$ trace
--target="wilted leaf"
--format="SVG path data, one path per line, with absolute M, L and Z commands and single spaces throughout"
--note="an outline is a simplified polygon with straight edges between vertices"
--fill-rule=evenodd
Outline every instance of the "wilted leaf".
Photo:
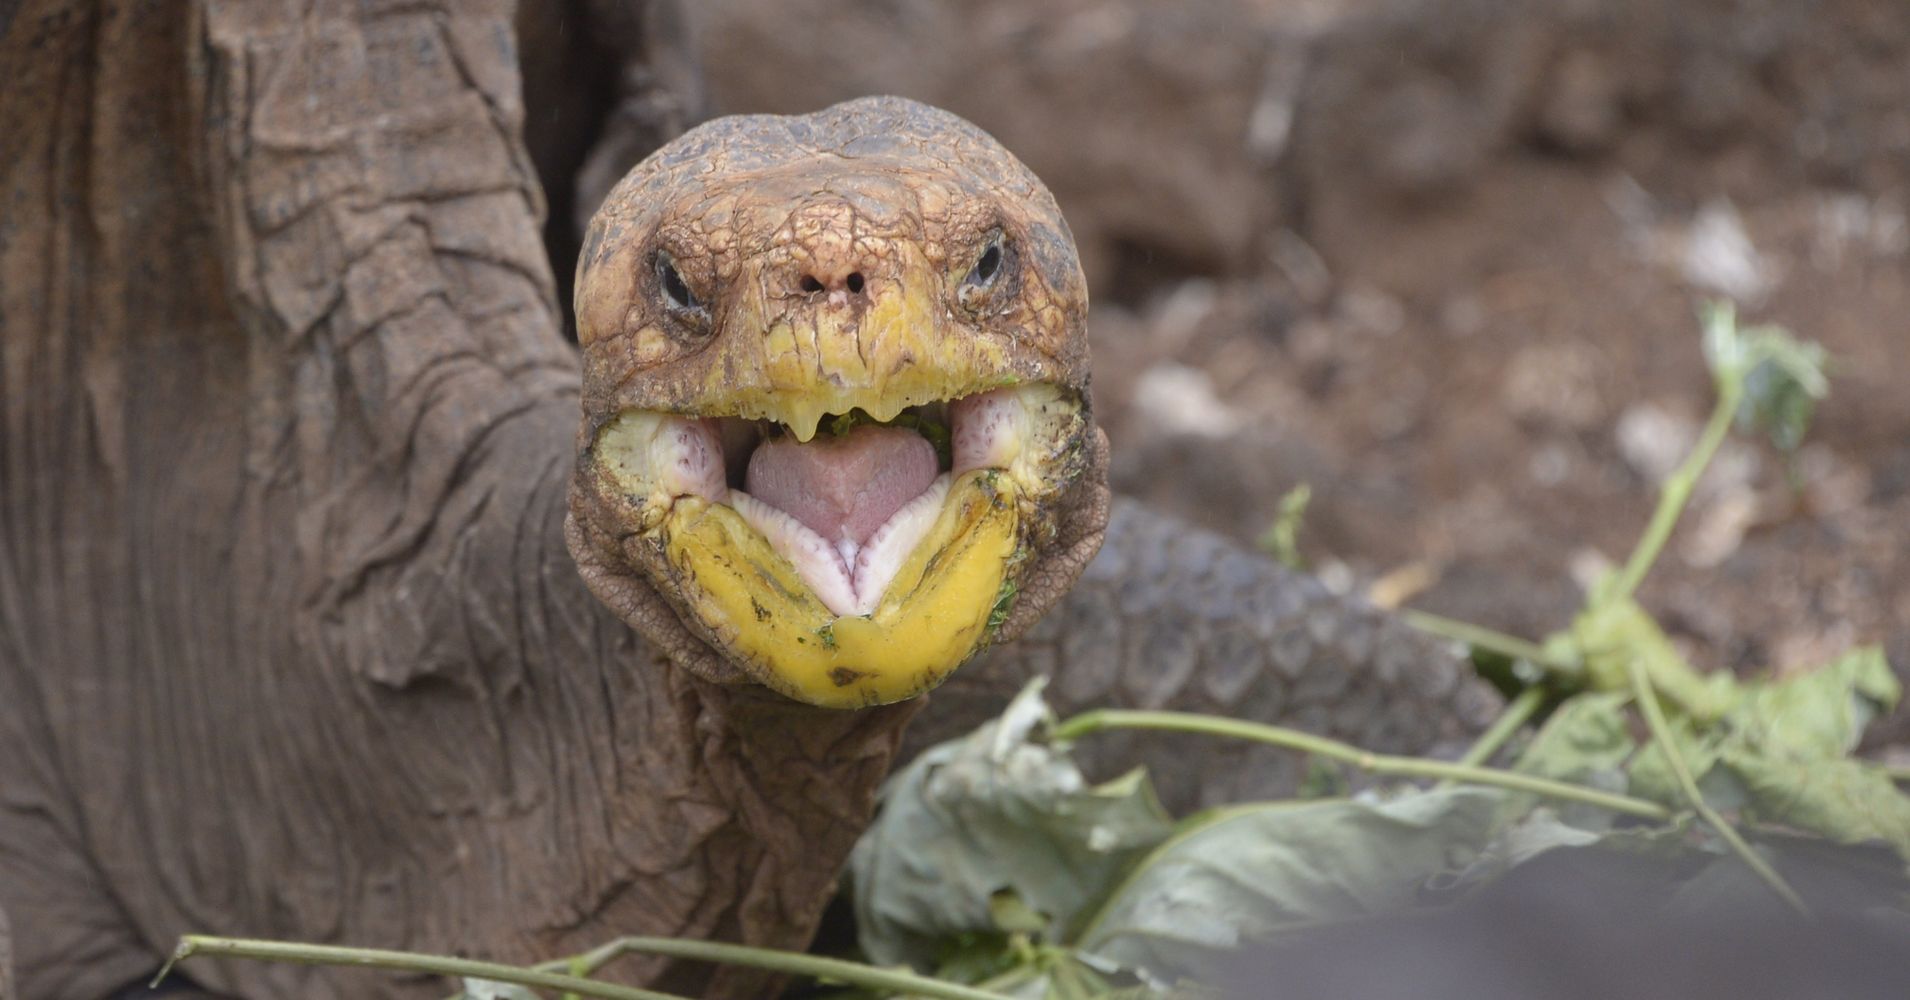
M 1671 720 L 1671 734 L 1710 805 L 1727 812 L 1742 811 L 1751 819 L 1818 833 L 1841 843 L 1883 840 L 1910 861 L 1910 800 L 1875 766 L 1847 756 L 1860 740 L 1865 724 L 1897 702 L 1901 690 L 1880 650 L 1870 648 L 1852 652 L 1826 668 L 1777 680 L 1738 684 L 1736 701 L 1716 725 L 1701 726 L 1682 716 Z M 1654 743 L 1638 754 L 1630 769 L 1630 793 L 1674 805 L 1682 801 L 1660 745 Z
M 1705 776 L 1706 797 L 1722 807 L 1711 790 L 1726 781 L 1739 790 L 1746 815 L 1765 822 L 1814 832 L 1842 843 L 1883 840 L 1910 861 L 1910 801 L 1877 767 L 1847 756 L 1856 746 L 1868 721 L 1897 703 L 1901 688 L 1880 650 L 1873 647 L 1854 651 L 1822 669 L 1777 680 L 1743 685 L 1740 697 L 1706 745 L 1709 752 L 1692 761 L 1694 772 Z
M 1745 380 L 1745 396 L 1738 418 L 1740 424 L 1765 428 L 1775 446 L 1784 451 L 1795 451 L 1800 445 L 1810 425 L 1816 405 L 1823 393 L 1812 393 L 1797 376 L 1795 370 L 1780 360 L 1774 358 L 1766 360 L 1750 371 Z M 1808 346 L 1816 351 L 1816 359 L 1809 363 L 1821 366 L 1823 352 L 1813 344 Z
M 877 963 L 907 962 L 925 970 L 936 962 L 945 942 L 963 934 L 1027 929 L 1033 920 L 1045 922 L 1047 940 L 1060 940 L 1082 909 L 1103 896 L 1128 863 L 1169 835 L 1172 824 L 1140 771 L 1091 787 L 1065 752 L 1028 741 L 1029 733 L 1048 713 L 1032 686 L 996 721 L 963 738 L 931 748 L 889 782 L 880 815 L 850 856 L 857 915 L 863 950 Z
M 1724 302 L 1711 304 L 1702 314 L 1704 355 L 1719 386 L 1741 385 L 1742 396 L 1736 416 L 1740 426 L 1765 428 L 1776 446 L 1787 451 L 1796 450 L 1808 428 L 1816 403 L 1828 394 L 1827 352 L 1816 342 L 1798 340 L 1785 329 L 1771 324 L 1738 329 L 1734 305 Z
M 1842 757 L 1855 748 L 1867 723 L 1895 705 L 1902 691 L 1880 648 L 1871 647 L 1852 651 L 1827 667 L 1772 682 L 1749 685 L 1728 718 L 1732 732 L 1755 748 L 1807 755 Z
M 1553 712 L 1513 765 L 1516 771 L 1618 793 L 1627 792 L 1628 782 L 1623 767 L 1638 748 L 1630 733 L 1626 715 L 1629 696 L 1620 692 L 1586 692 L 1567 699 Z M 1567 802 L 1550 805 L 1558 817 L 1573 826 L 1588 829 L 1604 829 L 1610 825 L 1610 811 L 1584 803 Z M 1528 811 L 1537 800 L 1536 796 L 1522 794 L 1508 797 L 1508 810 L 1514 815 Z
M 1621 692 L 1591 692 L 1571 697 L 1560 704 L 1522 752 L 1514 766 L 1518 771 L 1564 781 L 1583 782 L 1589 775 L 1618 772 L 1636 749 L 1624 712 L 1631 698 Z
M 1662 742 L 1654 740 L 1642 749 L 1633 760 L 1629 770 L 1631 794 L 1677 808 L 1686 806 L 1685 796 L 1671 768 Z M 1713 726 L 1700 727 L 1684 716 L 1673 716 L 1668 719 L 1668 736 L 1675 745 L 1693 777 L 1698 780 L 1701 792 L 1705 790 L 1705 783 L 1721 753 L 1725 734 L 1721 728 Z M 1738 803 L 1722 801 L 1707 795 L 1707 801 L 1718 809 L 1733 809 Z
M 1485 845 L 1502 795 L 1487 789 L 1458 787 L 1416 792 L 1383 803 L 1343 800 L 1239 806 L 1198 816 L 1144 860 L 1086 925 L 1076 947 L 1141 971 L 1155 983 L 1193 976 L 1219 951 L 1289 926 L 1374 913 L 1411 904 L 1429 878 L 1470 866 Z
M 1641 661 L 1654 690 L 1684 713 L 1704 723 L 1717 719 L 1735 703 L 1737 696 L 1735 678 L 1721 670 L 1702 675 L 1687 664 L 1653 618 L 1630 598 L 1598 600 L 1575 620 L 1569 633 L 1585 664 L 1588 679 L 1595 690 L 1629 691 L 1629 666 L 1634 658 Z
M 1910 800 L 1874 765 L 1848 758 L 1805 760 L 1777 755 L 1728 751 L 1721 762 L 1745 785 L 1750 801 L 1747 811 L 1757 819 L 1820 834 L 1844 844 L 1876 840 L 1890 844 L 1906 861 L 1910 861 Z

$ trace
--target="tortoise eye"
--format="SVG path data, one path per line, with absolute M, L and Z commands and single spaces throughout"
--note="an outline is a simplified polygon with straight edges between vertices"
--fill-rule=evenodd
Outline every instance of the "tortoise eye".
M 657 255 L 655 266 L 659 284 L 670 304 L 679 310 L 700 310 L 702 306 L 680 274 L 668 253 L 660 251 Z
M 1000 271 L 1004 255 L 1001 236 L 997 234 L 984 250 L 965 279 L 963 284 L 978 289 L 986 289 L 992 284 Z
M 971 311 L 978 311 L 995 299 L 994 288 L 1002 279 L 1002 275 L 1010 270 L 1012 250 L 1003 233 L 998 230 L 991 234 L 971 268 L 955 291 L 955 298 L 963 307 Z

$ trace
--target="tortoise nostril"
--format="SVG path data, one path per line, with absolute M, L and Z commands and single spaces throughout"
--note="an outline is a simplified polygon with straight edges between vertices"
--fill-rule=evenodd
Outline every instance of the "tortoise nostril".
M 803 274 L 798 283 L 802 292 L 812 294 L 827 290 L 833 292 L 846 291 L 853 295 L 861 295 L 867 283 L 861 271 L 854 271 L 846 275 L 832 274 L 826 278 L 813 274 Z

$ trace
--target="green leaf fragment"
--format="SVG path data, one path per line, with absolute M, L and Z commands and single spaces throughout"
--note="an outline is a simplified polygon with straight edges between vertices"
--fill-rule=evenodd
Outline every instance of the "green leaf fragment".
M 1816 342 L 1800 341 L 1781 326 L 1765 325 L 1739 329 L 1733 304 L 1724 302 L 1709 304 L 1702 316 L 1704 354 L 1723 394 L 1741 393 L 1737 417 L 1740 427 L 1766 429 L 1776 446 L 1788 452 L 1797 449 L 1807 430 L 1817 402 L 1828 394 L 1827 352 Z
M 844 437 L 859 426 L 870 425 L 906 428 L 917 432 L 931 443 L 941 464 L 946 466 L 952 457 L 952 433 L 947 425 L 914 412 L 904 412 L 885 422 L 878 420 L 861 408 L 855 408 L 847 413 L 834 416 L 823 427 L 833 437 Z
M 1901 695 L 1901 688 L 1880 648 L 1870 647 L 1853 651 L 1826 667 L 1775 681 L 1749 685 L 1729 716 L 1733 731 L 1762 747 L 1781 748 L 1787 752 L 1825 756 L 1843 756 L 1855 748 L 1870 720 L 1894 707 Z
M 1311 497 L 1310 484 L 1302 483 L 1287 491 L 1281 498 L 1275 520 L 1257 540 L 1259 547 L 1288 568 L 1296 570 L 1304 569 L 1304 561 L 1298 549 L 1298 538 Z
M 1004 579 L 986 621 L 985 630 L 990 636 L 994 635 L 1006 621 L 1012 612 L 1015 599 L 1018 595 L 1018 585 L 1015 579 L 1011 576 Z
M 1820 395 L 1808 391 L 1801 380 L 1775 360 L 1765 360 L 1746 376 L 1744 398 L 1737 417 L 1740 427 L 1764 427 L 1775 446 L 1786 452 L 1795 451 L 1800 445 L 1810 425 Z
M 1883 840 L 1910 861 L 1910 801 L 1879 766 L 1846 756 L 1857 746 L 1867 722 L 1896 704 L 1902 690 L 1879 648 L 1859 649 L 1816 671 L 1750 686 L 1726 720 L 1728 733 L 1715 760 L 1745 788 L 1747 812 L 1756 819 L 1814 832 L 1844 843 Z
M 1910 863 L 1910 798 L 1906 798 L 1880 768 L 1863 761 L 1847 758 L 1809 760 L 1731 750 L 1722 755 L 1721 763 L 1745 786 L 1749 800 L 1745 811 L 1755 819 L 1820 834 L 1841 843 L 1885 842 Z
M 1735 684 L 1735 698 L 1714 724 L 1706 725 L 1687 715 L 1671 718 L 1671 736 L 1691 768 L 1706 802 L 1715 809 L 1759 822 L 1813 832 L 1841 843 L 1884 842 L 1910 861 L 1910 801 L 1878 766 L 1850 757 L 1869 721 L 1894 706 L 1902 691 L 1880 650 L 1873 647 L 1854 651 L 1822 669 L 1771 681 Z M 1661 747 L 1654 744 L 1637 753 L 1628 769 L 1631 794 L 1675 805 L 1681 798 Z

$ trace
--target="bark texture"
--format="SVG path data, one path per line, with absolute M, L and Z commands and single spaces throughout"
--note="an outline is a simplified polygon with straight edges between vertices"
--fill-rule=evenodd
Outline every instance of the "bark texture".
M 93 1000 L 153 969 L 180 933 L 201 931 L 471 953 L 513 962 L 580 950 L 619 933 L 682 934 L 792 947 L 805 943 L 916 705 L 840 714 L 698 680 L 673 666 L 590 598 L 564 548 L 563 519 L 578 408 L 578 358 L 566 341 L 539 229 L 544 205 L 525 145 L 511 9 L 486 2 L 149 3 L 31 0 L 0 19 L 0 531 L 0 905 L 12 916 L 18 989 L 29 1000 Z M 1356 690 L 1391 708 L 1402 746 L 1456 731 L 1471 717 L 1448 661 L 1256 561 L 1129 511 L 1087 581 L 1027 643 L 1001 650 L 944 690 L 977 712 L 1034 670 L 1056 671 L 1065 698 L 1241 704 L 1270 719 L 1307 705 L 1328 726 L 1366 726 L 1314 659 L 1279 644 L 1339 652 Z M 191 971 L 208 989 L 241 997 L 424 997 L 440 984 L 287 966 L 203 963 Z M 622 975 L 689 992 L 748 997 L 762 989 L 752 975 L 632 961 Z M 1417 683 L 1429 687 L 1423 721 L 1405 708 Z M 1434 665 L 1416 675 L 1397 649 Z

